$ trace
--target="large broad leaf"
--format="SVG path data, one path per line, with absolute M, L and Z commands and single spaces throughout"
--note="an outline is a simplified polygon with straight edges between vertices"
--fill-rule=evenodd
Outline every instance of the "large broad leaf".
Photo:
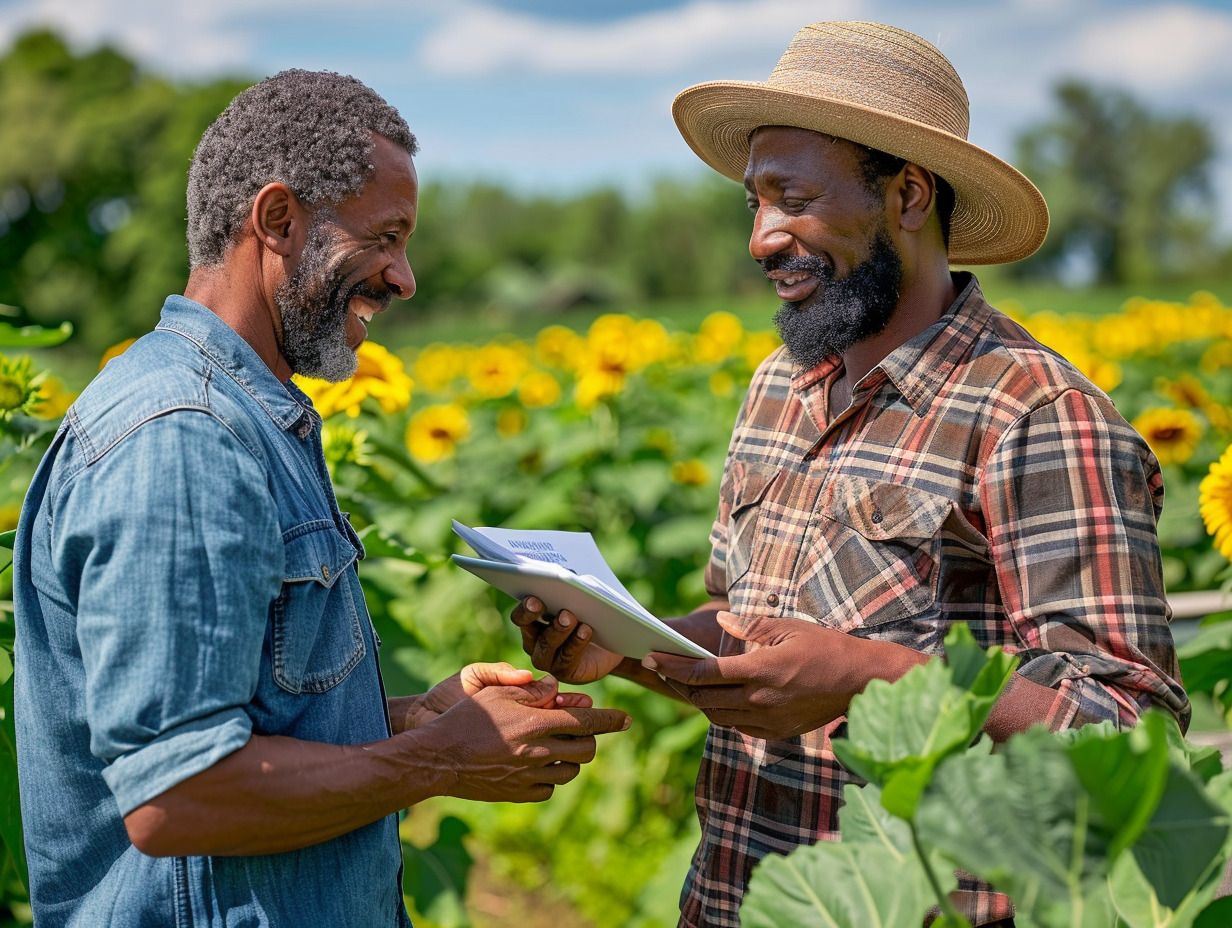
M 923 843 L 944 853 L 959 866 L 987 880 L 1013 898 L 1025 924 L 1071 928 L 1107 928 L 1115 921 L 1106 880 L 1108 869 L 1107 853 L 1113 837 L 1094 819 L 1091 799 L 1075 772 L 1063 741 L 1038 728 L 1012 738 L 1000 753 L 982 755 L 975 751 L 948 759 L 938 766 L 931 785 L 920 804 L 915 822 Z
M 848 715 L 848 738 L 834 742 L 835 754 L 846 767 L 883 789 L 882 800 L 889 812 L 909 820 L 938 762 L 967 747 L 977 738 L 987 717 L 1013 671 L 1014 659 L 993 648 L 986 652 L 976 647 L 966 626 L 956 625 L 946 639 L 947 653 L 957 659 L 954 669 L 947 662 L 935 661 L 916 667 L 894 683 L 875 680 L 852 702 Z M 966 686 L 954 685 L 956 673 Z
M 1223 621 L 1202 629 L 1198 635 L 1177 649 L 1180 666 L 1186 689 L 1189 693 L 1210 692 L 1221 682 L 1232 676 L 1232 621 Z
M 0 687 L 0 742 L 0 839 L 11 854 L 19 877 L 28 889 L 29 881 L 22 831 L 18 790 L 14 714 L 14 679 L 11 675 Z
M 441 820 L 438 839 L 430 847 L 420 848 L 404 842 L 404 891 L 412 899 L 417 912 L 433 923 L 448 928 L 461 928 L 470 924 L 464 905 L 467 880 L 474 860 L 463 844 L 463 839 L 470 831 L 470 827 L 460 819 L 449 815 Z
M 16 327 L 8 323 L 0 322 L 0 347 L 15 347 L 28 348 L 51 347 L 62 343 L 71 336 L 73 329 L 71 323 L 65 322 L 55 328 L 46 328 L 36 325 L 21 327 Z
M 1123 735 L 1117 734 L 1110 727 L 1087 726 L 1071 733 L 1066 749 L 1082 787 L 1090 797 L 1092 826 L 1109 836 L 1108 857 L 1113 858 L 1137 840 L 1156 810 L 1168 779 L 1169 755 L 1165 722 L 1161 714 L 1151 713 L 1144 717 L 1138 727 Z
M 764 859 L 755 869 L 740 911 L 741 928 L 893 928 L 920 925 L 932 898 L 926 875 L 915 858 L 906 858 L 887 846 L 843 842 L 802 847 L 785 857 L 774 854 Z

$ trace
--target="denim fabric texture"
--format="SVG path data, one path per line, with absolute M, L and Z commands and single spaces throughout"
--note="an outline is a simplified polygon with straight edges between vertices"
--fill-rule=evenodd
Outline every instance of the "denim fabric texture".
M 20 793 L 36 926 L 194 926 L 410 926 L 401 895 L 401 852 L 394 815 L 302 851 L 247 857 L 150 858 L 130 845 L 122 816 L 244 746 L 253 733 L 337 744 L 376 742 L 390 733 L 372 628 L 356 571 L 363 547 L 337 504 L 320 449 L 320 419 L 299 389 L 279 381 L 249 345 L 208 309 L 181 296 L 167 298 L 159 327 L 107 364 L 70 410 L 28 493 L 15 546 L 14 588 L 17 628 L 15 683 Z

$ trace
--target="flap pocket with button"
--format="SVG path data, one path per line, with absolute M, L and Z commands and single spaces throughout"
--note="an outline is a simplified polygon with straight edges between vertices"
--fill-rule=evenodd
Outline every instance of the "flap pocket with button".
M 340 683 L 367 653 L 357 603 L 357 580 L 349 569 L 359 555 L 352 544 L 329 521 L 296 528 L 284 535 L 284 566 L 282 590 L 272 605 L 272 650 L 273 676 L 280 687 L 292 693 L 323 692 Z
M 758 534 L 759 507 L 780 472 L 779 468 L 767 465 L 737 461 L 732 461 L 730 470 L 731 478 L 734 482 L 732 507 L 729 519 L 729 533 L 726 563 L 726 578 L 729 589 L 747 573 L 752 563 L 753 548 Z

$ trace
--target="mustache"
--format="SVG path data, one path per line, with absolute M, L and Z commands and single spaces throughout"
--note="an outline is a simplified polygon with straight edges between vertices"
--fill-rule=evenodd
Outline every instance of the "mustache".
M 377 303 L 382 311 L 389 308 L 393 296 L 392 291 L 387 288 L 377 288 L 370 285 L 365 281 L 360 281 L 348 290 L 346 296 L 346 302 L 357 296 L 362 297 Z
M 825 281 L 832 280 L 834 272 L 830 262 L 817 255 L 791 256 L 783 254 L 775 254 L 763 259 L 758 259 L 758 263 L 763 269 L 764 274 L 779 271 L 791 274 L 809 274 Z

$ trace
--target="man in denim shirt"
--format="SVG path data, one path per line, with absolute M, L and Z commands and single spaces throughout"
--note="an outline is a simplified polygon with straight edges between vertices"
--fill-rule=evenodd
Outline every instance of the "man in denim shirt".
M 319 417 L 289 379 L 293 372 L 339 381 L 351 375 L 370 318 L 416 288 L 404 249 L 417 220 L 416 141 L 397 112 L 363 84 L 335 74 L 289 71 L 247 90 L 207 130 L 194 156 L 187 191 L 191 272 L 184 296 L 168 297 L 159 326 L 106 367 L 70 410 L 32 485 L 21 520 L 15 554 L 17 731 L 22 809 L 36 923 L 41 926 L 406 926 L 396 812 L 432 795 L 507 801 L 542 801 L 594 756 L 594 734 L 628 727 L 628 717 L 506 665 L 472 665 L 422 696 L 385 700 L 376 657 L 376 643 L 355 569 L 363 547 L 336 503 L 322 456 Z

